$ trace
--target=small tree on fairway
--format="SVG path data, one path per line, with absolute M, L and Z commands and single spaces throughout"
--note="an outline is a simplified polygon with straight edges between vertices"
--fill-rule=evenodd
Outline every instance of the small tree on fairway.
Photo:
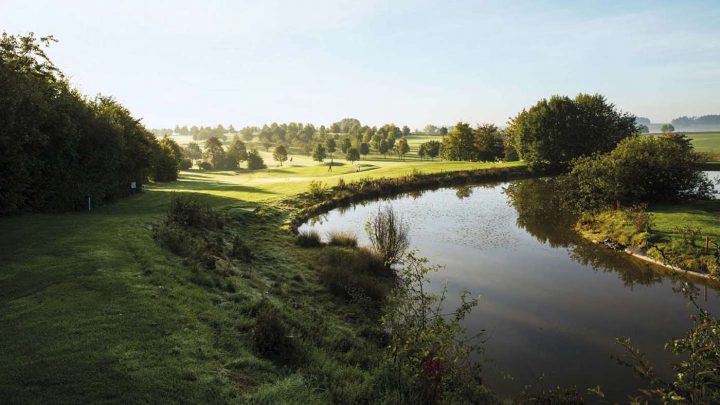
M 189 142 L 183 150 L 183 155 L 187 158 L 193 160 L 201 159 L 202 157 L 202 151 L 197 143 L 193 142 Z
M 357 148 L 349 148 L 347 151 L 346 156 L 346 160 L 347 160 L 353 163 L 359 160 L 360 156 L 359 152 Z
M 429 141 L 420 145 L 418 154 L 423 158 L 429 158 L 433 159 L 438 156 L 439 156 L 440 152 L 441 144 L 439 141 Z
M 364 142 L 360 144 L 359 149 L 359 153 L 364 156 L 368 155 L 370 152 L 370 145 L 367 143 Z
M 410 150 L 410 148 L 405 138 L 402 138 L 395 143 L 394 149 L 395 153 L 402 159 L 404 159 L 404 157 Z
M 661 127 L 661 132 L 665 134 L 674 132 L 675 130 L 674 126 L 671 124 L 663 124 Z
M 242 162 L 247 160 L 248 156 L 247 150 L 244 142 L 240 140 L 238 136 L 235 136 L 232 142 L 227 151 L 227 155 L 229 159 L 235 162 Z
M 278 162 L 281 167 L 282 163 L 288 159 L 288 154 L 286 149 L 283 145 L 279 145 L 274 149 L 273 154 L 273 159 Z
M 216 137 L 210 137 L 205 141 L 204 148 L 204 157 L 208 162 L 212 164 L 213 168 L 219 169 L 223 166 L 225 159 L 225 153 L 220 140 Z
M 313 151 L 312 156 L 312 157 L 314 161 L 323 162 L 323 161 L 326 157 L 326 153 L 325 148 L 322 144 L 318 143 Z
M 263 160 L 259 153 L 256 149 L 252 149 L 248 154 L 248 169 L 253 170 L 255 170 L 265 168 L 265 165 Z
M 352 144 L 350 138 L 346 137 L 342 140 L 341 146 L 341 150 L 343 153 L 347 153 L 347 152 L 352 146 Z
M 389 149 L 388 143 L 387 140 L 383 139 L 380 142 L 378 150 L 380 154 L 381 154 L 384 158 L 387 153 Z

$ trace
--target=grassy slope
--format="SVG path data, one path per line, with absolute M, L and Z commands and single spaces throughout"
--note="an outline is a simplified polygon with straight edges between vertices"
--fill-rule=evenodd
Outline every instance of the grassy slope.
M 146 192 L 92 212 L 55 215 L 28 215 L 0 220 L 0 349 L 0 402 L 151 402 L 166 401 L 205 402 L 226 401 L 252 391 L 255 400 L 277 401 L 295 397 L 299 403 L 327 399 L 327 394 L 310 388 L 317 385 L 266 360 L 257 358 L 248 348 L 249 331 L 252 326 L 251 307 L 263 294 L 288 307 L 300 321 L 319 310 L 330 336 L 323 339 L 346 339 L 367 352 L 357 341 L 352 311 L 325 292 L 312 269 L 312 253 L 295 248 L 292 236 L 279 230 L 284 216 L 273 205 L 286 196 L 306 190 L 308 182 L 317 177 L 332 185 L 341 176 L 347 180 L 370 176 L 399 176 L 415 169 L 427 172 L 485 167 L 490 165 L 477 163 L 403 162 L 387 160 L 373 162 L 371 169 L 357 174 L 351 166 L 336 167 L 330 174 L 325 167 L 305 166 L 269 169 L 251 174 L 183 172 L 179 182 L 146 188 Z M 241 233 L 258 258 L 232 280 L 238 288 L 234 293 L 223 293 L 191 283 L 193 273 L 175 256 L 157 246 L 152 239 L 151 225 L 162 215 L 174 190 L 200 193 L 214 206 L 237 215 L 239 222 L 229 227 Z M 346 374 L 348 380 L 360 387 L 365 381 L 361 370 L 334 357 L 332 351 L 312 350 L 314 367 Z M 293 164 L 308 164 L 307 159 L 294 159 Z

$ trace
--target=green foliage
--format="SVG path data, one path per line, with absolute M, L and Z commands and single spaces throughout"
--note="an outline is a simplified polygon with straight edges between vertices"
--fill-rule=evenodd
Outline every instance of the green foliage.
M 191 142 L 187 144 L 183 150 L 183 155 L 187 158 L 192 160 L 201 159 L 202 157 L 202 151 L 197 143 L 193 142 Z
M 623 211 L 627 220 L 632 224 L 636 232 L 651 232 L 653 224 L 652 215 L 647 212 L 647 204 L 637 204 L 628 209 Z
M 665 134 L 673 133 L 675 130 L 674 126 L 671 124 L 663 124 L 661 127 L 661 131 L 664 135 Z
M 609 152 L 622 140 L 637 133 L 635 118 L 632 114 L 620 112 L 601 95 L 580 94 L 573 99 L 565 96 L 554 96 L 540 101 L 528 110 L 524 110 L 509 122 L 507 133 L 511 138 L 519 157 L 527 162 L 530 169 L 537 172 L 554 172 L 568 170 L 573 159 L 598 152 L 602 153 Z
M 477 153 L 477 159 L 481 161 L 494 161 L 502 157 L 504 153 L 504 147 L 503 149 L 504 140 L 497 127 L 492 124 L 482 124 L 475 129 L 475 146 Z
M 192 160 L 190 159 L 182 159 L 178 167 L 179 167 L 180 170 L 188 170 L 192 168 L 193 164 Z
M 477 161 L 477 152 L 474 146 L 474 134 L 472 129 L 468 123 L 458 122 L 452 130 L 444 137 L 442 145 L 441 152 L 443 159 L 457 161 Z
M 256 149 L 252 149 L 248 154 L 247 164 L 249 170 L 255 170 L 262 169 L 266 167 L 262 158 L 259 153 Z
M 159 145 L 157 139 L 134 118 L 127 109 L 110 97 L 100 96 L 93 99 L 84 98 L 77 90 L 71 88 L 65 77 L 49 59 L 44 50 L 55 40 L 51 37 L 14 36 L 3 33 L 0 40 L 0 152 L 0 214 L 48 210 L 65 211 L 86 206 L 86 197 L 91 196 L 94 206 L 131 194 L 133 181 L 139 189 L 148 177 L 175 178 L 172 168 L 175 157 L 166 155 L 169 151 Z M 155 164 L 166 165 L 160 169 L 160 177 Z
M 461 294 L 459 306 L 448 315 L 444 307 L 447 285 L 440 294 L 429 294 L 427 274 L 440 268 L 428 265 L 427 260 L 410 253 L 404 259 L 404 267 L 398 271 L 398 285 L 388 297 L 382 321 L 385 328 L 390 334 L 390 344 L 385 353 L 382 367 L 385 371 L 382 383 L 384 388 L 393 392 L 396 403 L 484 403 L 493 402 L 493 398 L 481 384 L 480 365 L 471 359 L 472 355 L 482 351 L 480 342 L 470 343 L 479 336 L 467 338 L 462 321 L 479 302 L 476 298 L 469 298 L 466 290 Z
M 380 256 L 387 267 L 390 267 L 399 262 L 405 253 L 409 246 L 409 229 L 407 224 L 400 215 L 395 212 L 391 206 L 378 207 L 378 213 L 366 222 L 365 228 L 371 243 L 376 253 Z
M 228 160 L 232 162 L 231 165 L 236 166 L 232 169 L 237 168 L 238 162 L 248 161 L 248 155 L 245 143 L 238 138 L 237 134 L 228 148 L 226 155 Z
M 218 170 L 224 167 L 226 158 L 224 149 L 221 142 L 218 138 L 213 136 L 207 139 L 204 144 L 204 150 L 203 157 L 211 164 L 214 169 Z
M 280 311 L 267 300 L 262 300 L 256 309 L 256 324 L 252 331 L 252 345 L 255 351 L 260 355 L 264 357 L 278 362 L 282 364 L 294 364 L 301 360 L 301 352 L 293 337 Z
M 176 142 L 166 135 L 158 142 L 155 154 L 154 170 L 154 180 L 159 182 L 176 181 L 179 168 L 182 161 L 182 149 Z
M 314 248 L 322 246 L 321 238 L 318 232 L 314 230 L 304 231 L 299 232 L 296 238 L 296 244 L 301 247 L 306 248 Z
M 635 136 L 621 141 L 616 148 L 609 153 L 580 158 L 575 161 L 569 178 L 580 208 L 585 209 L 595 209 L 614 204 L 618 201 L 625 205 L 649 202 L 684 200 L 695 198 L 708 198 L 713 186 L 697 166 L 703 158 L 695 154 L 684 136 L 670 135 L 661 137 Z
M 326 150 L 324 146 L 322 144 L 318 143 L 313 151 L 312 156 L 313 160 L 315 161 L 322 162 L 326 157 Z
M 336 247 L 330 247 L 323 250 L 320 259 L 320 276 L 322 281 L 334 295 L 366 305 L 366 309 L 377 309 L 389 292 L 393 284 L 393 275 L 387 271 L 381 257 L 368 249 L 351 249 Z
M 438 141 L 430 141 L 423 143 L 419 146 L 418 155 L 422 158 L 430 158 L 431 160 L 439 156 L 442 144 Z
M 348 149 L 347 148 L 345 159 L 351 162 L 353 162 L 358 161 L 360 158 L 360 154 L 357 148 L 352 147 Z
M 684 337 L 670 340 L 665 344 L 665 349 L 681 359 L 672 366 L 675 372 L 674 380 L 670 382 L 665 381 L 656 374 L 648 356 L 633 346 L 629 338 L 618 339 L 617 343 L 626 349 L 626 354 L 617 360 L 622 364 L 632 369 L 646 381 L 648 387 L 640 390 L 641 395 L 634 399 L 636 403 L 649 402 L 706 404 L 720 403 L 720 321 L 697 303 L 697 289 L 686 283 L 680 290 L 686 295 L 696 314 L 692 317 L 693 325 Z
M 278 162 L 282 167 L 282 163 L 288 159 L 288 153 L 286 149 L 283 145 L 279 145 L 274 149 L 273 154 L 273 159 Z
M 393 148 L 394 151 L 402 160 L 406 154 L 410 151 L 410 148 L 406 139 L 406 138 L 403 137 L 398 140 L 395 144 Z
M 314 180 L 309 183 L 308 188 L 308 193 L 311 198 L 318 199 L 324 197 L 328 190 L 327 185 L 323 182 L 319 180 Z

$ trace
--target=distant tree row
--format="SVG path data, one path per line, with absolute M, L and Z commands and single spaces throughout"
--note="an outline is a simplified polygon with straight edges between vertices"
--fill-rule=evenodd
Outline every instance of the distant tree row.
M 202 150 L 196 142 L 191 142 L 186 145 L 182 152 L 184 157 L 187 161 L 183 168 L 188 169 L 198 160 L 199 167 L 208 170 L 234 170 L 239 168 L 242 162 L 247 162 L 248 169 L 253 170 L 264 168 L 265 166 L 263 159 L 255 149 L 248 151 L 244 142 L 236 135 L 226 150 L 223 146 L 222 142 L 216 137 L 211 137 L 205 141 Z
M 683 116 L 672 120 L 671 123 L 674 127 L 684 129 L 690 129 L 694 128 L 701 129 L 720 129 L 720 115 L 703 115 L 705 116 L 691 117 Z
M 45 49 L 55 40 L 51 37 L 15 36 L 3 33 L 0 39 L 0 157 L 0 214 L 44 210 L 69 210 L 86 206 L 89 196 L 93 205 L 131 194 L 133 183 L 137 191 L 146 180 L 166 181 L 175 179 L 181 158 L 180 148 L 170 137 L 158 141 L 126 108 L 110 97 L 100 96 L 90 99 L 83 96 L 69 85 L 68 81 L 45 53 Z

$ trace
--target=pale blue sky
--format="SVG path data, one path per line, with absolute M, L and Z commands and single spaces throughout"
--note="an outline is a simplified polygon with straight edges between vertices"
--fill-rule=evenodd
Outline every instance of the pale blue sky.
M 720 114 L 720 1 L 453 1 L 408 0 L 226 1 L 92 1 L 0 0 L 0 30 L 16 33 L 54 34 L 59 40 L 50 55 L 85 94 L 103 93 L 115 96 L 152 128 L 183 124 L 233 124 L 237 126 L 296 121 L 327 124 L 349 115 L 369 124 L 397 123 L 419 128 L 428 123 L 491 122 L 499 124 L 541 98 L 554 94 L 602 93 L 621 108 L 660 123 L 680 115 Z

